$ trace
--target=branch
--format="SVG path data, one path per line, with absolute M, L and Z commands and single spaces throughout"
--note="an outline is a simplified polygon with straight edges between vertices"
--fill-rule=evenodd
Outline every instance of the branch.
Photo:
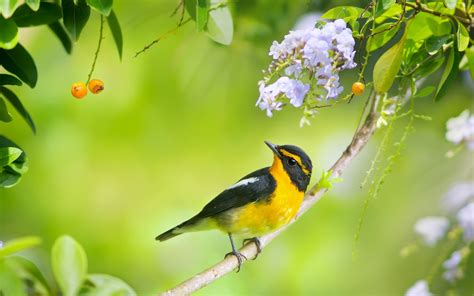
M 380 97 L 373 94 L 367 99 L 372 101 L 369 112 L 363 124 L 356 131 L 351 142 L 339 158 L 330 169 L 332 172 L 332 177 L 336 177 L 340 176 L 349 164 L 368 142 L 376 128 L 376 123 L 379 116 L 377 109 L 379 103 Z M 206 270 L 192 277 L 173 288 L 161 294 L 162 296 L 169 295 L 187 295 L 204 287 L 228 273 L 237 268 L 238 263 L 235 256 L 229 256 L 218 263 Z M 259 238 L 261 245 L 261 249 L 267 245 L 290 225 L 294 222 L 316 203 L 317 203 L 327 190 L 327 188 L 320 188 L 317 183 L 306 193 L 305 198 L 295 218 L 287 225 L 274 232 Z M 257 249 L 255 243 L 251 242 L 242 247 L 239 251 L 247 258 L 254 258 L 257 254 Z

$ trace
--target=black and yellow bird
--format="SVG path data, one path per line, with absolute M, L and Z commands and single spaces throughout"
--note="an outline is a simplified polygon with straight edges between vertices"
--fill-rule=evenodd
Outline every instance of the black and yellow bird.
M 312 169 L 312 162 L 306 153 L 301 149 L 292 145 L 275 145 L 265 140 L 266 145 L 273 151 L 274 157 L 272 166 L 260 169 L 244 177 L 221 193 L 206 205 L 197 215 L 156 237 L 160 241 L 164 241 L 181 234 L 189 232 L 213 229 L 218 229 L 227 233 L 231 242 L 232 250 L 231 254 L 236 256 L 240 267 L 244 256 L 237 251 L 234 244 L 233 234 L 255 242 L 259 253 L 261 251 L 260 243 L 257 237 L 273 231 L 288 223 L 295 215 L 299 209 L 311 177 Z

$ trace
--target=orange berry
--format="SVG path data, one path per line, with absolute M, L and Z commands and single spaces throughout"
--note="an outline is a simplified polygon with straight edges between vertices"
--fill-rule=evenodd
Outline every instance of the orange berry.
M 352 86 L 352 93 L 357 96 L 362 94 L 363 93 L 365 88 L 365 84 L 364 84 L 360 82 L 354 82 Z
M 102 81 L 98 79 L 91 79 L 88 85 L 89 90 L 94 94 L 97 94 L 104 90 L 104 85 L 103 81 Z
M 87 89 L 84 83 L 82 82 L 77 82 L 72 84 L 71 93 L 74 97 L 80 99 L 87 95 Z

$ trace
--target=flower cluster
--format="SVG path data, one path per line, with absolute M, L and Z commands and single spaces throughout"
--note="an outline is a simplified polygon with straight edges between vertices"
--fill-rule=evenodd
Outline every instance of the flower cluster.
M 429 291 L 428 285 L 427 281 L 423 280 L 419 280 L 421 281 L 417 281 L 413 286 L 408 289 L 405 295 L 406 296 L 432 296 L 432 295 Z
M 469 110 L 464 110 L 458 117 L 454 117 L 448 120 L 446 124 L 447 130 L 446 135 L 446 139 L 451 142 L 457 145 L 464 143 L 466 144 L 469 150 L 474 150 L 474 115 L 470 114 Z
M 268 116 L 272 116 L 273 110 L 280 110 L 286 102 L 298 108 L 302 106 L 310 108 L 319 102 L 337 98 L 343 89 L 339 82 L 339 74 L 341 70 L 354 68 L 356 65 L 353 60 L 355 55 L 354 46 L 355 42 L 350 29 L 346 27 L 344 20 L 338 19 L 333 22 L 329 22 L 319 28 L 290 31 L 281 43 L 274 41 L 270 49 L 269 54 L 273 59 L 263 80 L 259 82 L 260 95 L 257 101 L 257 106 L 266 111 Z
M 453 283 L 458 280 L 463 278 L 464 275 L 462 263 L 466 261 L 470 254 L 469 244 L 474 242 L 474 182 L 462 182 L 454 185 L 443 198 L 441 204 L 444 211 L 456 222 L 454 226 L 447 236 L 450 239 L 455 239 L 455 237 L 459 237 L 462 231 L 463 237 L 463 242 L 461 248 L 453 252 L 450 257 L 445 260 L 443 264 L 444 271 L 442 276 L 447 281 Z M 448 232 L 450 224 L 448 217 L 444 216 L 430 216 L 419 219 L 414 226 L 415 232 L 420 236 L 424 244 L 431 247 L 435 246 L 439 240 L 445 237 Z M 419 281 L 407 291 L 406 295 L 430 295 L 426 281 Z

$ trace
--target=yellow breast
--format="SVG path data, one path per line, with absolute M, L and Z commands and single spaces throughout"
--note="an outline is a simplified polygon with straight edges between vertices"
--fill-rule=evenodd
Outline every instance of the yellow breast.
M 297 189 L 285 171 L 279 159 L 275 159 L 274 163 L 270 169 L 270 173 L 274 178 L 276 182 L 276 188 L 274 192 L 268 200 L 259 201 L 242 207 L 238 209 L 232 214 L 233 218 L 233 222 L 222 230 L 230 233 L 247 237 L 259 236 L 271 232 L 288 223 L 296 214 L 304 197 L 304 192 Z

